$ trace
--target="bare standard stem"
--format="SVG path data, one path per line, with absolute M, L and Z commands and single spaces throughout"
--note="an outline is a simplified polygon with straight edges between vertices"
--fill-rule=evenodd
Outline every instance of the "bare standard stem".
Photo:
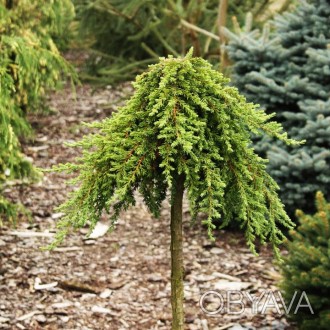
M 182 230 L 182 204 L 184 188 L 184 176 L 179 176 L 177 180 L 174 195 L 172 196 L 171 217 L 171 293 L 172 315 L 172 330 L 184 330 L 184 313 L 183 302 L 184 298 L 183 279 L 184 270 L 183 261 L 183 247 L 182 243 L 183 239 Z

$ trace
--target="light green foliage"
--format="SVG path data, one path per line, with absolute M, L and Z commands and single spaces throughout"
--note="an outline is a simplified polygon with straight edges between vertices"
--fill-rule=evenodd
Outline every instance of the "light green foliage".
M 25 30 L 29 30 L 39 37 L 41 42 L 45 45 L 54 40 L 65 39 L 70 35 L 69 26 L 75 15 L 74 7 L 71 0 L 52 0 L 48 1 L 34 0 L 0 0 L 1 14 L 1 20 L 6 19 L 9 24 L 6 26 L 6 30 L 22 34 L 24 34 Z M 63 40 L 59 41 L 63 44 Z
M 284 259 L 282 265 L 283 277 L 282 288 L 284 291 L 284 296 L 289 304 L 296 290 L 298 292 L 296 300 L 291 309 L 292 315 L 292 319 L 298 322 L 300 329 L 316 329 L 325 330 L 329 329 L 330 321 L 330 204 L 327 203 L 322 193 L 318 192 L 316 196 L 316 202 L 317 212 L 313 215 L 304 214 L 302 211 L 296 211 L 300 224 L 296 231 L 291 231 L 291 240 L 287 244 L 289 254 Z M 296 308 L 297 300 L 304 290 L 307 295 L 314 312 L 312 315 L 309 308 L 299 308 L 297 314 L 293 313 Z M 303 301 L 303 305 L 307 302 Z
M 269 240 L 275 246 L 282 241 L 283 235 L 277 227 L 277 223 L 290 228 L 292 224 L 276 194 L 277 185 L 265 171 L 265 161 L 256 155 L 250 145 L 250 132 L 257 134 L 263 132 L 291 144 L 299 143 L 288 138 L 279 124 L 269 120 L 272 116 L 264 113 L 238 93 L 237 89 L 227 85 L 228 81 L 222 74 L 212 69 L 210 64 L 200 58 L 192 58 L 192 51 L 184 58 L 170 58 L 163 59 L 137 78 L 134 84 L 135 92 L 127 104 L 110 118 L 88 125 L 92 128 L 98 130 L 72 145 L 83 149 L 82 157 L 75 163 L 58 165 L 54 170 L 77 173 L 73 183 L 80 183 L 79 190 L 72 192 L 70 199 L 58 209 L 66 214 L 58 223 L 59 231 L 52 246 L 61 242 L 71 227 L 78 228 L 90 223 L 92 229 L 104 211 L 112 214 L 113 226 L 120 211 L 134 204 L 134 193 L 137 189 L 142 194 L 146 205 L 157 218 L 168 188 L 174 187 L 178 175 L 183 174 L 193 220 L 199 212 L 206 214 L 206 219 L 202 222 L 207 226 L 210 239 L 215 226 L 212 222 L 222 216 L 223 225 L 238 217 L 246 232 L 247 242 L 254 252 L 254 238 L 259 237 L 262 242 Z
M 69 2 L 66 0 L 56 0 L 48 2 L 40 1 L 32 1 L 23 0 L 13 4 L 10 9 L 0 2 L 0 27 L 1 33 L 0 44 L 0 48 L 2 55 L 0 62 L 1 67 L 6 67 L 14 80 L 16 104 L 25 110 L 32 110 L 37 108 L 41 98 L 45 93 L 45 89 L 58 87 L 62 80 L 62 74 L 74 75 L 73 69 L 63 58 L 60 54 L 51 36 L 62 34 L 61 30 L 63 22 L 59 18 Z
M 29 162 L 25 160 L 19 149 L 19 143 L 17 135 L 26 134 L 30 133 L 29 127 L 25 121 L 20 115 L 15 107 L 11 98 L 11 93 L 14 88 L 13 82 L 11 76 L 6 73 L 0 71 L 1 94 L 0 103 L 0 142 L 1 140 L 0 149 L 0 182 L 3 182 L 10 178 L 22 178 L 28 176 L 31 172 L 32 168 Z
M 0 136 L 0 189 L 6 180 L 29 177 L 32 179 L 37 179 L 37 173 L 32 167 L 30 162 L 26 160 L 20 149 L 17 134 L 29 134 L 30 131 L 28 126 L 24 119 L 17 113 L 16 109 L 13 105 L 13 100 L 10 95 L 14 88 L 13 81 L 10 75 L 5 72 L 3 68 L 0 68 Z M 19 212 L 27 214 L 25 209 L 19 204 L 12 204 L 2 196 L 0 190 L 0 227 L 3 223 L 2 218 L 5 217 L 10 223 L 15 224 Z
M 37 178 L 37 174 L 30 163 L 21 152 L 18 136 L 23 135 L 27 136 L 31 133 L 30 128 L 23 116 L 21 108 L 17 106 L 13 97 L 15 90 L 14 81 L 11 75 L 7 73 L 7 68 L 4 66 L 0 66 L 0 143 L 0 189 L 6 181 L 19 178 L 20 179 L 26 178 L 35 179 Z M 2 224 L 2 219 L 5 218 L 11 223 L 15 223 L 18 213 L 22 211 L 22 208 L 17 204 L 12 204 L 3 197 L 0 190 L 0 227 Z
M 94 53 L 89 63 L 89 73 L 82 76 L 97 83 L 112 83 L 119 80 L 130 80 L 139 72 L 143 71 L 148 64 L 157 62 L 159 56 L 176 55 L 184 55 L 193 46 L 196 55 L 208 60 L 219 66 L 219 43 L 216 39 L 219 34 L 218 27 L 218 16 L 219 0 L 191 0 L 187 1 L 177 0 L 142 1 L 136 0 L 74 0 L 81 28 L 82 36 L 91 43 Z M 247 1 L 237 0 L 232 1 L 228 1 L 227 26 L 232 26 L 231 19 L 235 15 L 240 22 L 247 12 L 252 11 L 258 18 L 264 14 L 272 0 Z M 206 35 L 195 29 L 196 27 L 212 33 L 215 38 Z
M 0 1 L 0 128 L 0 194 L 2 185 L 8 180 L 29 178 L 36 179 L 37 175 L 31 164 L 21 152 L 19 140 L 20 136 L 28 137 L 32 133 L 25 116 L 28 111 L 42 110 L 42 102 L 47 90 L 59 87 L 62 80 L 66 75 L 71 75 L 74 80 L 75 74 L 73 68 L 62 58 L 52 38 L 61 33 L 62 21 L 58 17 L 71 2 L 64 0 L 56 0 L 47 2 L 21 0 L 23 1 Z M 0 207 L 0 216 L 7 215 L 10 220 L 16 213 L 15 207 L 1 196 Z

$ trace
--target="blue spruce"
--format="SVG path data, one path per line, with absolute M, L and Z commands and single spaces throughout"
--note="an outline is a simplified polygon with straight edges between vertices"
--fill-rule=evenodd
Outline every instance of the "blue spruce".
M 259 139 L 255 145 L 257 151 L 264 156 L 266 152 L 269 160 L 268 171 L 281 187 L 280 195 L 285 204 L 289 213 L 293 214 L 296 208 L 310 211 L 314 209 L 313 197 L 318 190 L 323 192 L 326 198 L 330 198 L 330 62 L 330 0 L 315 0 L 313 1 L 301 1 L 295 10 L 278 17 L 274 22 L 274 29 L 270 31 L 269 26 L 265 26 L 262 35 L 257 31 L 245 30 L 236 34 L 227 31 L 227 36 L 231 39 L 228 49 L 229 56 L 233 62 L 233 79 L 235 84 L 246 96 L 249 100 L 260 104 L 269 113 L 276 113 L 277 120 L 281 122 L 292 138 L 307 140 L 304 145 L 294 148 L 288 147 L 280 142 L 274 142 L 268 138 Z

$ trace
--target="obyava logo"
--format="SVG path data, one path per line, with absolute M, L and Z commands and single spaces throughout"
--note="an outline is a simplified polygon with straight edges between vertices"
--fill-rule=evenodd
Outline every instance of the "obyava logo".
M 309 300 L 308 296 L 305 291 L 300 292 L 296 291 L 294 293 L 289 304 L 286 304 L 279 290 L 263 290 L 260 295 L 254 295 L 247 291 L 232 290 L 222 291 L 220 292 L 211 290 L 204 293 L 201 297 L 199 303 L 201 308 L 204 313 L 210 316 L 215 316 L 219 314 L 224 314 L 224 313 L 232 315 L 240 314 L 244 313 L 247 308 L 251 309 L 252 314 L 265 314 L 269 308 L 279 314 L 287 314 L 291 313 L 296 314 L 302 308 L 308 308 L 311 314 L 315 314 Z M 299 301 L 295 304 L 296 298 Z

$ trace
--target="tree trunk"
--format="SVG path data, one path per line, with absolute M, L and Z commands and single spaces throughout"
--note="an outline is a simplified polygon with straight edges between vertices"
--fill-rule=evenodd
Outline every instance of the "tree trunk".
M 12 9 L 14 4 L 13 5 L 13 0 L 6 0 L 5 7 L 7 9 Z
M 226 27 L 227 14 L 228 8 L 228 0 L 220 0 L 219 4 L 218 13 L 218 30 L 220 42 L 220 64 L 221 72 L 224 72 L 227 67 L 228 67 L 229 63 L 229 62 L 225 48 L 226 42 L 226 38 L 222 30 L 223 27 Z
M 184 178 L 181 174 L 176 181 L 175 190 L 172 197 L 171 214 L 171 293 L 172 315 L 172 330 L 184 330 L 184 313 L 183 302 L 184 298 L 183 279 L 184 268 L 183 265 L 183 249 L 182 242 L 183 238 L 182 231 L 182 203 L 184 188 Z

